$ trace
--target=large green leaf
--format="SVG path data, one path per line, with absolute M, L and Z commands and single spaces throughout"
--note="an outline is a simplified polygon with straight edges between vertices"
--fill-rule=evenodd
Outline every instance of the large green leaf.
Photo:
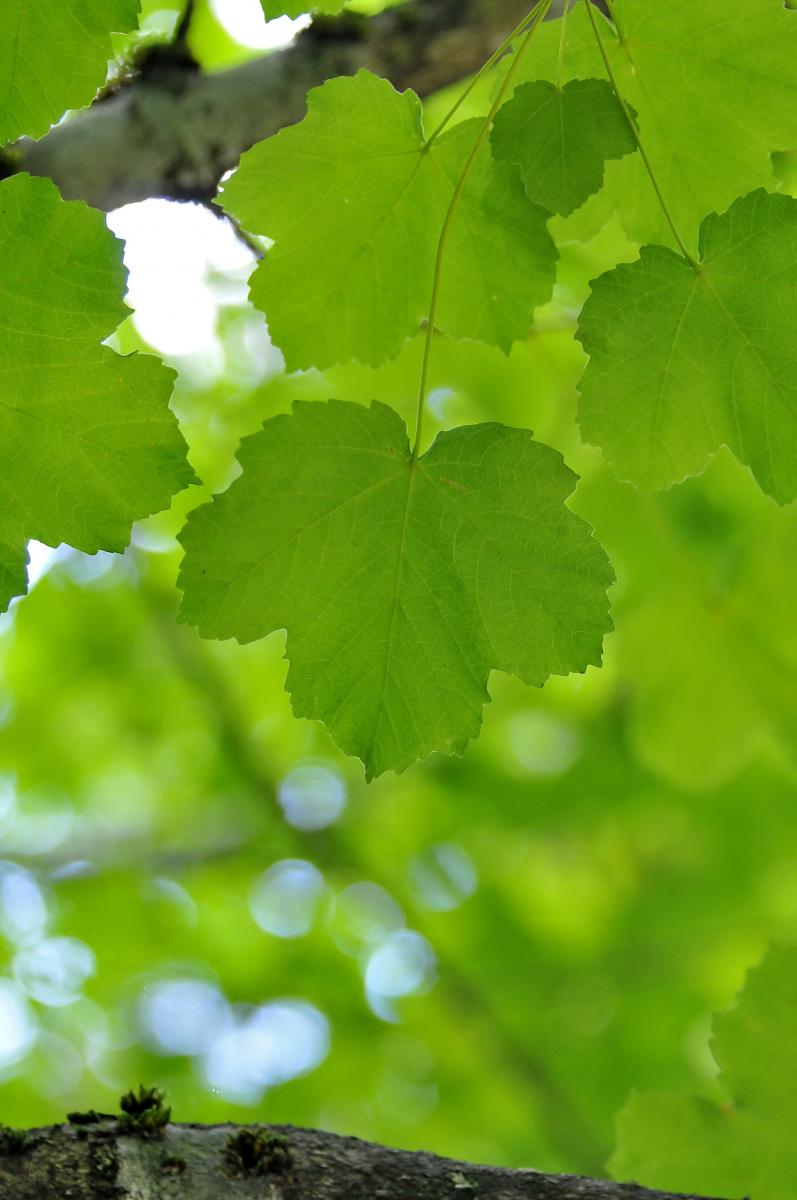
M 568 216 L 602 186 L 605 160 L 623 157 L 636 149 L 636 143 L 623 110 L 608 82 L 600 79 L 572 79 L 561 89 L 544 80 L 524 83 L 498 111 L 491 136 L 492 150 L 497 159 L 514 164 L 520 168 L 526 192 L 530 199 L 552 212 Z
M 284 354 L 288 368 L 323 367 L 353 359 L 374 365 L 394 356 L 428 311 L 437 243 L 453 189 L 478 133 L 478 121 L 463 122 L 426 149 L 422 130 L 420 100 L 411 92 L 397 93 L 387 81 L 361 70 L 355 77 L 335 79 L 309 93 L 307 118 L 251 149 L 223 191 L 223 208 L 249 230 L 276 240 L 253 277 L 252 299 L 267 315 L 272 336 Z M 438 326 L 454 336 L 488 341 L 508 351 L 513 341 L 527 337 L 534 307 L 550 298 L 556 253 L 546 228 L 546 211 L 528 201 L 516 168 L 493 162 L 486 146 L 474 165 L 450 229 L 438 315 Z
M 138 355 L 123 358 L 100 344 L 126 315 L 121 245 L 107 230 L 102 216 L 81 203 L 63 202 L 52 182 L 19 174 L 0 183 L 0 360 L 3 364 L 2 401 L 0 408 L 0 605 L 25 589 L 25 541 L 33 538 L 54 546 L 63 541 L 83 551 L 122 550 L 128 542 L 132 522 L 168 505 L 172 495 L 194 479 L 177 424 L 168 407 L 175 374 L 153 357 Z
M 394 410 L 376 402 L 369 408 L 332 400 L 328 404 L 296 403 L 293 416 L 278 416 L 244 442 L 239 456 L 244 473 L 227 492 L 191 514 L 180 538 L 187 552 L 179 579 L 185 595 L 181 616 L 207 636 L 251 641 L 281 627 L 288 628 L 288 686 L 297 715 L 323 720 L 340 746 L 363 760 L 369 777 L 389 769 L 400 770 L 434 749 L 457 754 L 479 730 L 491 667 L 513 673 L 529 684 L 541 685 L 549 675 L 580 671 L 600 661 L 602 635 L 610 628 L 605 592 L 613 577 L 609 562 L 587 526 L 564 506 L 576 478 L 554 450 L 535 442 L 528 432 L 485 423 L 442 433 L 418 463 L 411 462 L 405 426 Z
M 774 182 L 770 152 L 797 147 L 797 14 L 779 0 L 704 0 L 612 0 L 620 38 L 598 10 L 594 11 L 624 98 L 637 111 L 639 131 L 656 175 L 682 235 L 692 247 L 701 220 L 708 212 L 724 210 L 737 195 Z M 606 164 L 606 188 L 630 235 L 639 241 L 674 243 L 638 154 Z M 584 5 L 577 4 L 568 19 L 562 78 L 607 77 Z M 551 20 L 542 27 L 520 66 L 518 80 L 554 79 L 559 46 L 560 22 Z M 603 192 L 585 207 L 603 205 Z
M 596 280 L 580 318 L 578 335 L 591 358 L 582 379 L 579 418 L 585 439 L 600 446 L 620 477 L 651 493 L 703 470 L 710 455 L 725 443 L 752 471 L 763 490 L 783 504 L 797 495 L 797 200 L 759 190 L 734 202 L 726 214 L 708 216 L 701 225 L 698 268 L 664 246 L 644 246 L 637 262 L 619 266 Z
M 89 104 L 105 81 L 108 61 L 111 56 L 111 32 L 129 32 L 138 24 L 139 0 L 91 0 L 87 3 L 69 3 L 64 0 L 4 0 L 0 7 L 0 146 L 24 134 L 38 138 L 69 108 L 78 108 Z
M 633 1096 L 619 1120 L 619 1147 L 611 1165 L 617 1178 L 633 1178 L 648 1186 L 670 1190 L 738 1197 L 747 1195 L 758 1200 L 792 1200 L 797 1176 L 797 1093 L 793 1084 L 797 1070 L 797 1040 L 794 1036 L 794 1020 L 797 1009 L 797 947 L 771 950 L 760 967 L 751 972 L 734 1008 L 715 1019 L 712 1046 L 728 1101 L 720 1106 L 698 1098 L 644 1093 Z

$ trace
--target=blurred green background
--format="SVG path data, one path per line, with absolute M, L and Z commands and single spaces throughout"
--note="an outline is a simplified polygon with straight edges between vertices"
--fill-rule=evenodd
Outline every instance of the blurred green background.
M 176 622 L 177 533 L 187 511 L 234 478 L 237 442 L 296 398 L 382 399 L 411 418 L 420 364 L 419 339 L 379 371 L 355 366 L 286 377 L 262 319 L 245 301 L 252 254 L 209 209 L 152 201 L 113 214 L 109 223 L 126 240 L 133 314 L 113 340 L 118 349 L 151 348 L 180 371 L 174 405 L 204 486 L 178 496 L 171 511 L 140 524 L 124 558 L 31 546 L 31 592 L 0 623 L 0 1120 L 19 1126 L 61 1120 L 68 1108 L 112 1108 L 119 1093 L 140 1080 L 166 1087 L 178 1120 L 288 1121 L 488 1162 L 600 1174 L 613 1145 L 613 1118 L 633 1087 L 717 1093 L 708 1014 L 728 1002 L 769 941 L 797 936 L 797 640 L 793 596 L 797 579 L 797 513 L 763 498 L 746 470 L 722 452 L 705 473 L 651 502 L 614 480 L 596 451 L 580 444 L 574 412 L 583 357 L 572 330 L 590 278 L 636 252 L 612 222 L 589 243 L 564 246 L 555 299 L 539 316 L 531 339 L 508 358 L 483 346 L 438 342 L 433 355 L 430 429 L 488 419 L 530 427 L 583 477 L 571 505 L 595 527 L 618 572 L 604 667 L 532 690 L 494 673 L 482 736 L 460 761 L 440 757 L 365 787 L 361 766 L 338 755 L 321 727 L 293 718 L 284 689 L 283 634 L 249 646 L 207 643 Z M 292 36 L 289 26 L 265 27 L 256 0 L 202 0 L 189 39 L 205 70 L 225 67 Z M 178 5 L 147 3 L 143 31 L 153 39 L 170 35 Z

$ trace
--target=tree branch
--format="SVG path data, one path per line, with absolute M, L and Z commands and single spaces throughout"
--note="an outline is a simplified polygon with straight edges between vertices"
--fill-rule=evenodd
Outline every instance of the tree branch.
M 20 170 L 53 178 L 66 198 L 79 198 L 103 210 L 155 196 L 206 201 L 214 196 L 221 174 L 235 166 L 243 150 L 303 116 L 307 91 L 332 76 L 351 74 L 363 66 L 390 79 L 399 89 L 410 87 L 424 96 L 475 71 L 517 22 L 527 7 L 526 0 L 412 0 L 369 19 L 351 14 L 314 22 L 291 46 L 231 70 L 206 74 L 162 54 L 133 82 L 50 131 L 39 143 L 23 139 L 4 155 L 4 173 Z
M 426 1153 L 396 1150 L 329 1133 L 278 1126 L 262 1128 L 262 1136 L 254 1138 L 236 1126 L 168 1125 L 162 1138 L 119 1136 L 115 1119 L 104 1119 L 90 1125 L 52 1126 L 29 1131 L 22 1145 L 0 1139 L 0 1195 L 22 1200 L 142 1200 L 284 1200 L 455 1200 L 472 1197 L 478 1200 L 676 1200 L 673 1194 L 609 1181 L 466 1164 Z

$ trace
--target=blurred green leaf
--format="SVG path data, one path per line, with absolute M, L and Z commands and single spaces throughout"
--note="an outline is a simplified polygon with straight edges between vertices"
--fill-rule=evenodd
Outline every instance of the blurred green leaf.
M 265 18 L 269 20 L 284 16 L 296 18 L 309 11 L 318 11 L 324 13 L 336 13 L 342 9 L 347 0 L 316 0 L 312 3 L 307 0 L 261 0 Z
M 697 1098 L 642 1093 L 633 1097 L 619 1118 L 619 1147 L 612 1161 L 612 1171 L 618 1178 L 633 1178 L 651 1187 L 716 1195 L 749 1195 L 765 1200 L 790 1200 L 797 1171 L 797 1148 L 793 1134 L 797 1112 L 793 1082 L 797 1063 L 797 1046 L 793 1034 L 794 1013 L 797 1002 L 797 949 L 771 949 L 761 966 L 751 971 L 734 1008 L 715 1019 L 712 1048 L 721 1072 L 720 1081 L 727 1098 L 721 1105 Z
M 620 580 L 613 602 L 617 625 L 614 650 L 626 684 L 630 735 L 640 759 L 684 787 L 707 788 L 731 777 L 764 750 L 791 762 L 797 733 L 797 641 L 789 613 L 797 530 L 797 513 L 791 508 L 782 510 L 760 493 L 750 475 L 726 451 L 717 456 L 701 480 L 688 481 L 654 503 L 611 481 L 607 472 L 586 486 L 580 511 L 588 513 L 616 565 Z M 650 649 L 666 646 L 666 653 Z

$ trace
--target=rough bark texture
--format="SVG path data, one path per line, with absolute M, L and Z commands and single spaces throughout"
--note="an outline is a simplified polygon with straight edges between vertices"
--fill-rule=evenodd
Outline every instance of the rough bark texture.
M 276 1152 L 248 1165 L 236 1165 L 225 1152 L 236 1126 L 168 1125 L 162 1138 L 148 1139 L 118 1135 L 115 1120 L 108 1119 L 89 1126 L 54 1126 L 28 1131 L 24 1145 L 0 1153 L 0 1199 L 7 1200 L 216 1200 L 368 1200 L 562 1200 L 676 1200 L 671 1194 L 646 1189 L 636 1185 L 471 1165 L 420 1152 L 399 1151 L 327 1133 L 277 1126 L 264 1130 L 264 1141 L 277 1134 Z
M 178 56 L 153 58 L 137 80 L 51 131 L 40 142 L 21 141 L 5 157 L 5 171 L 24 170 L 53 178 L 66 198 L 79 198 L 104 211 L 151 196 L 203 200 L 213 197 L 221 174 L 235 166 L 243 150 L 303 116 L 307 91 L 332 76 L 351 74 L 363 66 L 390 79 L 400 89 L 411 87 L 423 96 L 474 72 L 527 11 L 527 0 L 415 0 L 370 19 L 346 17 L 323 21 L 303 32 L 292 46 L 231 70 L 206 75 Z

